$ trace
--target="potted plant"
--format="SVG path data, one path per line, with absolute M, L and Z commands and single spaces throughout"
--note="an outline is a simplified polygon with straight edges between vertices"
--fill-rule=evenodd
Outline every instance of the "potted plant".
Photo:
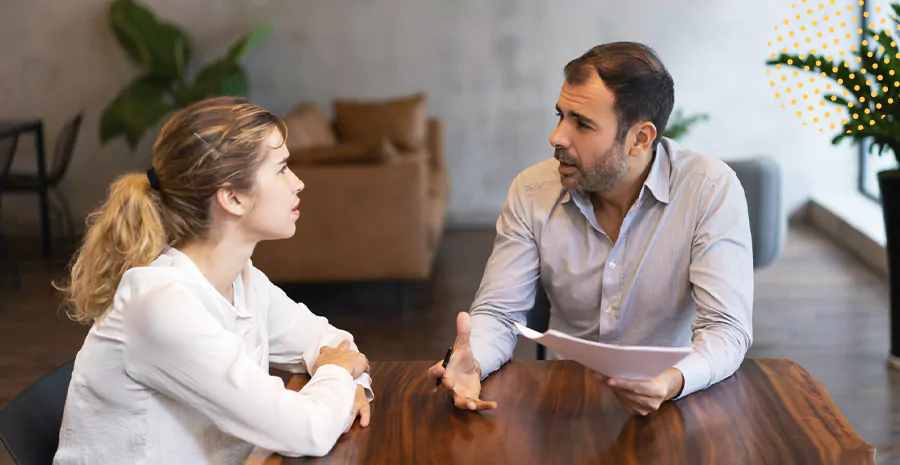
M 670 139 L 678 141 L 685 136 L 696 123 L 709 120 L 709 116 L 704 113 L 685 116 L 682 108 L 676 108 L 667 125 L 665 131 L 664 136 Z
M 104 109 L 100 119 L 100 138 L 102 144 L 122 134 L 133 151 L 144 133 L 171 112 L 208 97 L 220 95 L 247 95 L 249 91 L 249 79 L 240 62 L 246 52 L 268 34 L 271 23 L 260 24 L 231 46 L 226 55 L 202 68 L 191 80 L 186 72 L 191 58 L 191 43 L 185 33 L 174 25 L 157 20 L 151 11 L 134 0 L 115 0 L 110 4 L 109 21 L 111 29 L 129 58 L 144 71 L 120 92 Z
M 820 54 L 796 55 L 783 53 L 767 61 L 767 65 L 780 65 L 817 73 L 836 82 L 840 88 L 840 93 L 822 93 L 826 102 L 836 104 L 848 110 L 848 117 L 842 120 L 842 126 L 832 140 L 835 144 L 846 138 L 864 147 L 868 145 L 870 152 L 877 148 L 879 156 L 887 149 L 900 162 L 900 49 L 889 31 L 862 27 L 862 45 L 848 61 L 833 61 Z M 891 337 L 890 360 L 893 366 L 900 368 L 900 169 L 891 169 L 877 173 L 886 232 L 891 309 Z M 900 26 L 900 5 L 892 4 L 894 24 Z

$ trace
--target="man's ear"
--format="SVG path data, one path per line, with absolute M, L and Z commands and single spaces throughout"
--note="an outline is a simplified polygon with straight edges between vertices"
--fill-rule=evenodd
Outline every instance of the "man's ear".
M 652 122 L 646 121 L 633 126 L 632 130 L 635 134 L 633 144 L 628 149 L 629 156 L 638 156 L 652 150 L 652 144 L 657 136 L 657 130 L 655 126 Z
M 247 213 L 248 203 L 248 199 L 242 194 L 231 188 L 223 187 L 216 192 L 215 199 L 221 209 L 230 214 L 240 217 Z

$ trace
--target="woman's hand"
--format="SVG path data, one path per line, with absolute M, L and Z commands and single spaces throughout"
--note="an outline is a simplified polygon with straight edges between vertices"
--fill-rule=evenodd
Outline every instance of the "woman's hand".
M 350 342 L 345 340 L 339 344 L 336 348 L 328 347 L 321 347 L 319 355 L 316 360 L 316 367 L 319 367 L 330 364 L 342 367 L 348 371 L 354 379 L 369 371 L 369 364 L 367 358 L 362 354 L 356 351 L 350 349 Z
M 352 419 L 344 433 L 348 433 L 357 417 L 359 417 L 360 421 L 359 423 L 361 427 L 366 427 L 369 425 L 371 408 L 365 392 L 365 388 L 358 384 L 355 396 Z

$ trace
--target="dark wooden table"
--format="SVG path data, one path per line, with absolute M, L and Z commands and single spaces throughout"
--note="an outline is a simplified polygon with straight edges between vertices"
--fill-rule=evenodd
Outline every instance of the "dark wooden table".
M 52 251 L 51 231 L 47 179 L 47 170 L 44 143 L 44 134 L 43 121 L 38 119 L 29 119 L 25 120 L 0 120 L 0 137 L 17 134 L 33 133 L 35 138 L 35 146 L 37 166 L 37 173 L 41 187 L 39 195 L 43 255 L 48 258 Z
M 609 390 L 595 381 L 591 372 L 575 362 L 510 362 L 484 382 L 484 398 L 497 401 L 499 409 L 481 414 L 456 410 L 445 393 L 432 394 L 433 382 L 426 377 L 427 362 L 372 362 L 375 395 L 372 422 L 368 428 L 355 427 L 341 438 L 330 453 L 324 458 L 294 458 L 270 457 L 265 464 L 325 463 L 330 464 L 524 464 L 537 463 L 584 464 L 873 464 L 874 448 L 862 440 L 846 421 L 822 386 L 794 361 L 775 359 L 747 359 L 734 376 L 704 391 L 665 404 L 659 411 L 644 418 L 626 413 Z M 306 381 L 296 376 L 288 386 L 298 390 Z

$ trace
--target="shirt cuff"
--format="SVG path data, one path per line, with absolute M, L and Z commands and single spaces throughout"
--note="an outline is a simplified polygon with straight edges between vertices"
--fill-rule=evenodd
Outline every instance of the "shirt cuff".
M 324 378 L 327 379 L 336 379 L 341 381 L 345 381 L 349 383 L 355 383 L 351 376 L 350 372 L 340 366 L 329 364 L 327 364 L 317 368 L 315 375 L 311 376 L 311 381 Z
M 507 336 L 504 325 L 489 315 L 478 314 L 471 317 L 472 327 L 472 333 L 470 337 L 470 342 L 474 357 L 482 370 L 481 379 L 483 380 L 496 371 L 509 359 L 505 360 L 502 348 L 503 344 L 503 338 Z M 514 332 L 512 338 L 518 337 Z
M 366 395 L 367 401 L 371 403 L 374 399 L 374 394 L 371 387 L 371 383 L 372 381 L 370 376 L 368 373 L 364 373 L 354 380 L 356 384 L 363 387 Z
M 300 361 L 286 362 L 274 361 L 270 357 L 269 366 L 277 369 L 283 371 L 293 374 L 307 373 L 307 370 L 304 364 Z
M 711 371 L 708 363 L 699 353 L 692 353 L 676 363 L 674 367 L 680 371 L 684 379 L 684 384 L 681 392 L 674 400 L 680 399 L 690 394 L 708 387 Z
M 490 349 L 479 344 L 475 340 L 471 340 L 473 355 L 481 370 L 481 379 L 482 381 L 495 371 L 500 367 L 500 363 L 492 363 L 495 359 L 486 358 L 485 355 Z

